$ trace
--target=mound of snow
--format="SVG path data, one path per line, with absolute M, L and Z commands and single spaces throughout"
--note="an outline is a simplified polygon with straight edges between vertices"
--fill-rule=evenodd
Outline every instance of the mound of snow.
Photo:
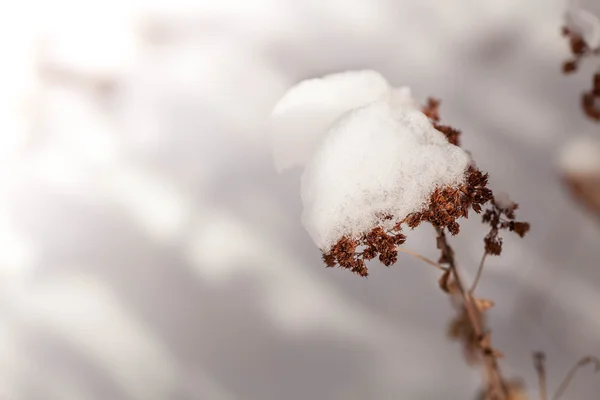
M 276 167 L 280 173 L 297 165 L 305 165 L 312 155 L 319 142 L 333 123 L 345 112 L 381 100 L 389 101 L 396 108 L 417 107 L 408 88 L 391 88 L 386 79 L 377 72 L 370 70 L 344 72 L 327 75 L 323 77 L 302 81 L 288 90 L 274 108 L 272 114 L 271 139 Z
M 419 211 L 426 205 L 431 193 L 438 187 L 459 185 L 464 180 L 465 172 L 470 163 L 470 156 L 460 148 L 449 143 L 444 135 L 435 129 L 423 113 L 409 108 L 397 109 L 387 101 L 379 101 L 346 113 L 330 129 L 307 166 L 302 177 L 303 223 L 317 246 L 326 251 L 344 235 L 356 237 L 378 225 L 390 228 L 411 213 Z M 381 214 L 393 215 L 393 219 L 383 223 L 380 218 Z

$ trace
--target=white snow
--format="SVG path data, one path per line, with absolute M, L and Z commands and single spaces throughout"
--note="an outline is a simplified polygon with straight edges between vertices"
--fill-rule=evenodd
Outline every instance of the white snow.
M 471 161 L 469 155 L 457 146 L 449 144 L 445 136 L 434 128 L 426 116 L 421 112 L 407 108 L 403 110 L 394 109 L 387 101 L 380 101 L 351 111 L 338 120 L 329 131 L 306 168 L 302 177 L 303 223 L 317 246 L 326 251 L 344 235 L 355 237 L 368 231 L 378 224 L 390 228 L 411 213 L 419 211 L 425 206 L 432 191 L 440 186 L 455 186 L 463 181 L 465 171 Z M 383 223 L 376 217 L 382 213 L 392 214 L 394 219 Z
M 561 167 L 565 173 L 577 175 L 595 175 L 600 176 L 600 138 L 595 138 L 587 136 L 582 136 L 573 140 L 565 145 L 561 152 L 559 161 Z
M 400 108 L 417 106 L 411 95 L 410 89 L 405 87 L 392 89 L 385 78 L 376 71 L 362 70 L 331 74 L 323 77 L 305 80 L 297 84 L 287 91 L 273 109 L 271 139 L 276 167 L 279 173 L 294 166 L 306 164 L 329 127 L 344 113 L 354 108 L 360 107 L 379 100 L 385 100 Z
M 569 2 L 565 16 L 565 20 L 566 24 L 569 29 L 583 37 L 588 46 L 592 49 L 598 49 L 600 46 L 600 3 L 596 0 L 582 0 L 578 1 L 573 1 Z
M 420 109 L 419 105 L 412 95 L 412 90 L 408 87 L 404 86 L 404 87 L 391 88 L 389 95 L 389 101 L 391 105 L 394 110 L 400 109 L 401 110 L 408 108 L 416 110 Z

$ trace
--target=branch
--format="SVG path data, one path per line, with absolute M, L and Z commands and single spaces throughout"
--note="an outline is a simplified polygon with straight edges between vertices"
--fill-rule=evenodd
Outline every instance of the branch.
M 397 250 L 404 253 L 408 254 L 421 260 L 443 271 L 447 271 L 448 269 L 435 262 L 419 253 L 400 247 L 397 247 Z
M 578 370 L 582 367 L 588 364 L 593 363 L 596 372 L 600 371 L 600 359 L 594 356 L 587 356 L 580 359 L 570 370 L 565 378 L 552 398 L 552 400 L 558 400 L 562 395 L 568 387 L 571 381 L 574 377 Z
M 482 274 L 485 261 L 489 252 L 485 251 L 480 262 L 475 279 L 474 280 L 470 289 L 469 290 L 469 294 L 473 294 L 476 288 Z
M 479 340 L 480 346 L 479 345 L 484 364 L 484 370 L 489 387 L 489 396 L 487 400 L 507 400 L 508 396 L 508 391 L 503 379 L 489 339 L 489 333 L 484 331 L 480 313 L 475 304 L 472 297 L 469 292 L 465 291 L 462 281 L 458 273 L 453 251 L 448 242 L 443 228 L 435 227 L 438 234 L 438 246 L 442 253 L 442 258 L 448 262 L 450 270 L 455 281 L 457 289 L 463 300 L 464 304 L 469 320 L 474 332 Z

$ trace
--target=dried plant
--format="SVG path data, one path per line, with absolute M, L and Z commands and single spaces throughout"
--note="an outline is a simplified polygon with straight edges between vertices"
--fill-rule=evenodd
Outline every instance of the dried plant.
M 599 54 L 598 50 L 592 50 L 583 38 L 583 37 L 565 26 L 562 29 L 562 35 L 568 39 L 569 46 L 571 53 L 571 57 L 563 63 L 562 67 L 563 73 L 568 74 L 577 71 L 582 61 L 587 57 Z
M 378 72 L 366 70 L 343 72 L 301 82 L 286 92 L 274 108 L 274 157 L 280 172 L 293 165 L 306 165 L 302 178 L 303 222 L 316 245 L 321 249 L 323 261 L 328 268 L 338 267 L 367 278 L 373 259 L 388 267 L 396 263 L 401 253 L 408 254 L 440 270 L 438 285 L 453 307 L 447 330 L 447 337 L 461 345 L 466 363 L 482 370 L 483 384 L 475 398 L 483 400 L 524 400 L 528 398 L 522 379 L 502 374 L 499 361 L 503 356 L 493 343 L 488 314 L 495 302 L 478 295 L 477 290 L 487 258 L 502 255 L 503 235 L 513 233 L 522 238 L 530 231 L 530 224 L 517 219 L 518 204 L 502 193 L 494 193 L 488 186 L 488 174 L 479 169 L 468 152 L 460 148 L 461 131 L 440 122 L 440 100 L 429 98 L 422 109 L 417 105 L 407 87 L 392 88 Z M 474 213 L 480 215 L 481 222 L 490 228 L 482 241 L 482 255 L 472 282 L 468 286 L 463 280 L 449 238 L 459 234 L 463 218 L 468 218 Z M 410 231 L 424 223 L 434 227 L 439 255 L 436 261 L 406 248 Z M 581 38 L 566 30 L 575 57 L 564 65 L 565 72 L 573 72 L 584 57 L 592 53 Z M 538 356 L 535 365 L 539 375 L 541 400 L 546 400 L 545 366 Z M 302 128 L 300 142 L 297 121 L 307 119 L 314 123 Z M 593 97 L 600 96 L 600 76 L 591 92 Z M 570 380 L 559 387 L 554 400 L 558 398 Z M 586 99 L 587 115 L 593 115 L 592 107 Z M 328 112 L 319 111 L 317 119 L 314 114 L 320 106 Z
M 571 57 L 563 63 L 562 70 L 564 74 L 570 74 L 577 71 L 582 61 L 587 57 L 600 55 L 600 49 L 591 49 L 583 38 L 583 37 L 566 27 L 562 27 L 562 33 L 568 40 L 571 53 Z M 583 92 L 581 96 L 581 106 L 586 116 L 594 121 L 600 122 L 600 109 L 595 101 L 600 97 L 600 72 L 596 72 L 593 77 L 591 88 Z
M 502 248 L 501 230 L 514 232 L 523 237 L 529 229 L 529 223 L 514 220 L 518 205 L 509 201 L 502 204 L 495 200 L 493 192 L 488 186 L 488 175 L 472 166 L 466 170 L 464 183 L 456 187 L 437 188 L 431 195 L 426 209 L 409 215 L 390 230 L 386 230 L 380 226 L 373 227 L 370 232 L 357 239 L 343 237 L 327 252 L 323 253 L 323 260 L 328 267 L 338 266 L 362 276 L 368 276 L 366 261 L 376 258 L 387 267 L 397 262 L 398 253 L 407 239 L 402 227 L 412 229 L 425 222 L 431 224 L 437 232 L 437 246 L 441 254 L 437 263 L 417 255 L 443 271 L 438 285 L 450 298 L 455 307 L 456 316 L 451 320 L 448 330 L 449 337 L 461 343 L 467 362 L 472 365 L 479 365 L 484 369 L 485 386 L 479 397 L 486 400 L 521 399 L 522 386 L 504 378 L 497 363 L 502 354 L 492 346 L 491 331 L 487 328 L 485 312 L 494 305 L 492 301 L 475 297 L 476 282 L 468 290 L 460 277 L 453 250 L 448 241 L 447 234 L 455 235 L 460 232 L 459 218 L 468 218 L 470 210 L 482 215 L 482 221 L 491 227 L 484 240 L 483 258 L 477 275 L 478 282 L 487 255 L 500 255 Z M 439 100 L 430 98 L 423 110 L 437 130 L 443 133 L 451 144 L 459 145 L 460 131 L 440 123 Z M 382 220 L 393 219 L 392 215 L 382 215 Z
M 482 400 L 524 400 L 528 399 L 522 379 L 508 378 L 503 375 L 498 360 L 504 356 L 492 345 L 492 335 L 487 323 L 486 311 L 495 305 L 492 301 L 476 296 L 475 292 L 488 256 L 500 256 L 503 247 L 502 232 L 512 232 L 523 238 L 530 229 L 529 223 L 517 220 L 515 215 L 519 206 L 503 194 L 495 195 L 488 186 L 488 175 L 471 165 L 465 172 L 464 183 L 456 187 L 442 187 L 433 191 L 425 208 L 409 215 L 390 229 L 375 226 L 367 233 L 355 238 L 344 236 L 327 251 L 322 256 L 327 267 L 340 267 L 364 277 L 368 276 L 367 262 L 376 258 L 387 267 L 397 262 L 399 252 L 407 253 L 434 266 L 442 271 L 439 281 L 439 288 L 449 297 L 454 308 L 455 316 L 450 320 L 447 333 L 451 339 L 461 344 L 467 364 L 482 368 L 484 384 L 475 398 Z M 468 218 L 470 209 L 482 216 L 482 222 L 490 228 L 483 240 L 483 255 L 473 282 L 468 289 L 460 275 L 453 250 L 448 240 L 448 235 L 457 235 L 460 231 L 459 219 Z M 436 262 L 403 247 L 407 240 L 406 231 L 416 227 L 423 223 L 430 223 L 438 234 L 436 240 L 440 256 Z M 445 135 L 449 142 L 457 146 L 460 142 L 460 131 L 440 123 L 439 108 L 440 100 L 429 98 L 422 112 L 429 118 L 434 127 Z M 379 221 L 394 220 L 394 215 L 379 215 Z M 543 378 L 543 386 L 545 389 L 545 373 L 541 375 L 538 360 L 535 367 Z M 553 399 L 557 399 L 564 390 L 562 385 Z M 540 389 L 540 400 L 545 400 L 546 393 Z
M 563 180 L 572 197 L 596 217 L 600 219 L 600 171 L 596 170 L 582 170 L 576 169 L 572 171 L 568 170 L 563 174 Z M 583 59 L 600 55 L 600 48 L 592 49 L 581 36 L 566 27 L 562 27 L 562 33 L 568 40 L 571 53 L 571 58 L 563 63 L 563 73 L 570 74 L 576 72 Z M 589 120 L 598 123 L 600 122 L 600 72 L 597 71 L 592 78 L 591 87 L 582 93 L 580 102 L 582 110 Z M 595 156 L 600 159 L 600 153 Z
M 580 368 L 590 364 L 594 366 L 595 373 L 600 371 L 600 359 L 593 356 L 585 356 L 577 361 L 571 368 L 557 389 L 555 393 L 551 398 L 551 400 L 559 400 L 569 386 L 573 378 Z M 548 400 L 547 392 L 546 371 L 546 355 L 542 352 L 535 352 L 533 355 L 535 368 L 538 375 L 539 383 L 540 400 Z

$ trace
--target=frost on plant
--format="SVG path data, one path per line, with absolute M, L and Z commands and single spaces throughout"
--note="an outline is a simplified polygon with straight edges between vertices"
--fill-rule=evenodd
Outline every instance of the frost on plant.
M 288 90 L 274 107 L 271 120 L 271 139 L 276 167 L 281 172 L 297 165 L 306 165 L 318 144 L 333 123 L 345 112 L 380 100 L 387 101 L 396 107 L 416 107 L 408 87 L 392 88 L 384 77 L 371 69 L 361 71 L 351 71 L 327 75 L 321 78 L 308 79 L 299 83 Z

